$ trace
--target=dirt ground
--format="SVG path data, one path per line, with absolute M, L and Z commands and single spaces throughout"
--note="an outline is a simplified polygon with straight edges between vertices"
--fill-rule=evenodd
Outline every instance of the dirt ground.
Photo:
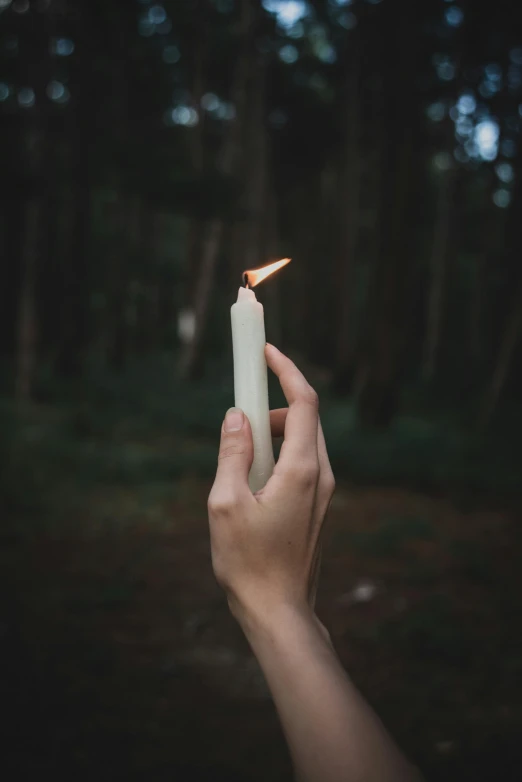
M 292 780 L 291 768 L 275 712 L 257 665 L 231 616 L 211 571 L 205 505 L 209 484 L 187 477 L 175 500 L 164 502 L 159 519 L 133 517 L 132 523 L 99 525 L 93 518 L 102 500 L 94 497 L 69 527 L 75 533 L 40 533 L 29 539 L 8 535 L 0 540 L 1 597 L 0 602 L 1 696 L 5 781 L 50 778 L 57 780 L 229 780 Z M 519 739 L 522 727 L 522 631 L 520 626 L 522 541 L 520 509 L 497 502 L 435 498 L 400 490 L 339 488 L 331 510 L 317 612 L 328 628 L 346 669 L 394 735 L 430 780 L 492 780 L 519 780 Z

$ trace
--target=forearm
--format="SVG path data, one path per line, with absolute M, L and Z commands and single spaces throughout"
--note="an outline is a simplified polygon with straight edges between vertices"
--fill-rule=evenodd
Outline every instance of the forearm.
M 300 612 L 290 608 L 280 610 L 267 621 L 256 619 L 244 623 L 244 630 L 263 671 L 274 700 L 292 756 L 297 777 L 300 782 L 418 782 L 420 778 L 401 754 L 374 713 L 350 681 L 319 623 L 311 612 Z

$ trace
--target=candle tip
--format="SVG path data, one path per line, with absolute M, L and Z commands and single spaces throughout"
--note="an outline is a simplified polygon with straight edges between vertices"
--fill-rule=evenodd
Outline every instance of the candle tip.
M 238 293 L 238 302 L 243 301 L 257 301 L 254 291 L 250 288 L 240 287 Z

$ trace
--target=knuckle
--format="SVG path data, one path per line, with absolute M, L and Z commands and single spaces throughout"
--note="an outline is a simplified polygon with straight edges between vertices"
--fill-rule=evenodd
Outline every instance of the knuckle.
M 299 487 L 304 490 L 313 488 L 316 486 L 319 472 L 317 462 L 310 460 L 311 461 L 302 462 L 289 470 L 289 478 Z
M 226 494 L 220 495 L 214 495 L 210 494 L 207 505 L 209 514 L 215 517 L 229 516 L 235 508 L 237 503 L 235 497 Z
M 301 482 L 303 488 L 308 489 L 315 488 L 317 484 L 318 474 L 318 470 L 317 466 L 309 465 L 311 466 L 305 466 L 302 471 Z
M 336 485 L 336 481 L 333 473 L 331 469 L 330 469 L 322 476 L 323 490 L 325 494 L 330 499 L 335 490 Z
M 220 586 L 225 586 L 227 579 L 227 571 L 225 563 L 222 556 L 213 552 L 212 553 L 212 567 L 215 577 L 217 581 Z
M 219 460 L 225 459 L 234 456 L 239 455 L 243 455 L 245 452 L 245 447 L 243 443 L 239 443 L 235 442 L 237 443 L 227 444 L 222 446 L 218 455 Z
M 308 384 L 304 390 L 302 395 L 303 401 L 310 405 L 316 409 L 318 408 L 319 404 L 319 400 L 318 395 L 314 388 Z

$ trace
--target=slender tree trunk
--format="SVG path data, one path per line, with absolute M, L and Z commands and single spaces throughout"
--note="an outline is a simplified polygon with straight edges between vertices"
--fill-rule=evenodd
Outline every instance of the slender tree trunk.
M 79 377 L 83 372 L 89 339 L 89 248 L 91 216 L 91 187 L 90 170 L 92 161 L 91 148 L 94 111 L 92 93 L 91 53 L 93 30 L 92 10 L 85 0 L 73 4 L 71 0 L 61 0 L 64 10 L 74 23 L 75 54 L 71 66 L 71 81 L 72 103 L 69 109 L 70 117 L 69 133 L 72 140 L 70 151 L 71 158 L 70 201 L 65 208 L 69 211 L 67 222 L 70 232 L 61 265 L 62 273 L 61 285 L 60 334 L 56 359 L 56 371 L 66 377 Z
M 236 267 L 234 271 L 234 278 L 239 284 L 241 271 L 278 259 L 279 245 L 278 238 L 276 197 L 272 177 L 272 159 L 267 122 L 266 95 L 267 83 L 266 61 L 264 55 L 259 54 L 251 60 L 251 70 L 248 90 L 249 102 L 247 109 L 248 119 L 244 127 L 245 191 L 244 200 L 247 212 L 246 219 L 240 222 L 241 234 L 239 241 L 240 253 L 236 253 Z M 282 334 L 280 284 L 281 278 L 277 275 L 264 285 L 261 293 L 270 327 L 270 334 L 268 338 L 281 345 Z
M 398 359 L 402 315 L 400 305 L 408 248 L 401 245 L 400 235 L 404 228 L 404 216 L 407 212 L 406 193 L 409 186 L 412 165 L 410 154 L 413 139 L 410 135 L 401 142 L 395 137 L 395 145 L 390 138 L 387 154 L 383 211 L 391 214 L 380 216 L 383 224 L 380 249 L 369 299 L 370 317 L 369 332 L 358 375 L 359 411 L 362 421 L 367 425 L 388 426 L 395 413 L 398 402 Z
M 435 377 L 438 367 L 440 350 L 442 341 L 445 306 L 449 284 L 449 274 L 453 261 L 458 255 L 458 241 L 456 227 L 458 223 L 462 182 L 462 177 L 454 166 L 450 171 L 441 175 L 439 183 L 431 258 L 431 273 L 427 312 L 427 324 L 423 352 L 422 375 L 426 381 L 431 381 Z M 464 34 L 460 31 L 459 38 L 458 74 L 455 88 L 457 95 L 464 87 L 462 62 L 466 57 L 469 45 L 469 34 Z M 449 150 L 454 142 L 454 122 L 448 117 L 445 122 L 446 145 Z
M 522 236 L 520 230 L 520 217 L 522 205 L 522 178 L 517 176 L 512 201 L 506 221 L 504 245 L 507 250 L 507 261 L 512 274 L 514 293 L 509 314 L 506 323 L 491 380 L 489 385 L 485 392 L 479 416 L 479 426 L 485 428 L 491 420 L 508 380 L 516 350 L 522 336 L 522 276 L 520 270 L 520 259 L 522 252 Z M 522 168 L 522 149 L 519 147 L 515 169 L 518 173 Z
M 387 128 L 388 116 L 384 84 L 385 80 L 380 37 L 366 32 L 365 39 L 365 49 L 369 58 L 370 68 L 368 79 L 364 83 L 363 105 L 365 106 L 364 119 L 364 143 L 361 150 L 365 163 L 365 176 L 361 183 L 361 209 L 360 218 L 365 227 L 365 250 L 360 269 L 361 275 L 360 282 L 361 288 L 357 311 L 357 332 L 355 348 L 355 372 L 353 380 L 353 397 L 358 401 L 368 381 L 369 373 L 369 348 L 374 318 L 372 303 L 377 284 L 384 230 L 384 205 L 387 164 Z
M 24 235 L 21 258 L 23 267 L 23 276 L 20 294 L 17 335 L 17 353 L 16 394 L 18 401 L 26 401 L 31 400 L 36 361 L 37 328 L 35 294 L 42 212 L 42 205 L 40 195 L 29 197 L 25 208 Z
M 292 305 L 289 312 L 289 339 L 294 348 L 300 353 L 305 353 L 310 336 L 310 331 L 313 327 L 314 315 L 312 308 L 313 303 L 312 292 L 317 289 L 317 285 L 315 275 L 314 262 L 319 242 L 317 235 L 322 233 L 321 226 L 317 226 L 314 220 L 315 215 L 320 214 L 320 176 L 319 174 L 308 191 L 304 190 L 297 194 L 295 200 L 292 204 L 290 214 L 296 214 L 298 219 L 294 223 L 294 229 L 297 243 L 296 252 L 299 258 L 303 258 L 303 262 L 292 288 Z
M 133 342 L 137 352 L 143 354 L 149 353 L 158 349 L 160 342 L 160 333 L 159 329 L 160 321 L 161 292 L 162 287 L 158 281 L 152 279 L 132 286 L 132 299 L 131 306 L 128 310 L 129 314 L 128 320 L 135 338 Z
M 125 169 L 116 170 L 112 171 L 114 195 L 112 222 L 112 243 L 107 265 L 108 287 L 108 363 L 114 370 L 121 370 L 125 366 L 130 349 L 131 335 L 129 312 L 131 305 L 131 285 L 132 273 L 129 267 L 135 249 L 134 238 L 136 229 L 138 201 L 133 193 L 129 191 L 128 184 L 125 179 Z M 118 16 L 111 18 L 111 34 L 114 42 L 110 76 L 113 96 L 110 112 L 114 136 L 121 144 L 125 144 L 131 104 L 128 50 L 129 42 L 127 29 L 119 24 Z
M 423 375 L 426 380 L 432 380 L 435 374 L 441 340 L 445 297 L 445 292 L 452 234 L 451 227 L 453 203 L 452 197 L 455 173 L 451 172 L 443 175 L 442 181 L 438 184 L 438 199 L 431 258 L 431 277 L 428 306 L 426 336 L 424 346 L 423 369 Z
M 138 199 L 136 206 L 137 215 L 136 220 L 137 229 L 136 246 L 142 269 L 144 262 L 146 271 L 145 277 L 141 276 L 134 281 L 132 291 L 134 319 L 133 326 L 133 339 L 134 349 L 139 353 L 144 353 L 152 347 L 151 339 L 152 339 L 149 290 L 154 283 L 151 273 L 157 266 L 159 262 L 158 255 L 158 242 L 161 236 L 158 216 L 150 205 Z
M 244 225 L 246 232 L 244 268 L 254 268 L 264 261 L 266 254 L 266 218 L 268 175 L 268 142 L 265 124 L 266 84 L 266 76 L 264 64 L 259 55 L 257 61 L 253 61 L 249 93 L 251 97 L 250 103 L 247 107 L 248 120 L 245 149 L 246 189 L 246 207 L 248 215 Z
M 491 192 L 486 193 L 484 206 L 478 216 L 481 228 L 480 239 L 480 246 L 476 253 L 470 294 L 469 309 L 469 337 L 470 353 L 475 367 L 479 366 L 486 353 L 486 344 L 489 333 L 485 322 L 488 312 L 488 298 L 487 294 L 488 270 L 491 262 L 498 257 L 498 245 L 510 246 L 502 240 L 503 231 L 498 222 L 498 215 L 491 208 Z M 507 219 L 504 230 L 507 226 Z
M 298 280 L 292 287 L 292 302 L 298 293 L 299 308 L 297 312 L 295 331 L 300 349 L 311 363 L 330 368 L 334 366 L 337 345 L 333 336 L 338 326 L 338 291 L 337 280 L 339 257 L 339 187 L 335 161 L 328 161 L 318 174 L 316 183 L 312 182 L 300 204 L 296 204 L 295 209 L 299 222 L 294 228 L 301 242 L 295 253 L 304 261 L 291 271 Z
M 0 258 L 4 258 L 4 262 L 0 270 L 0 313 L 7 302 L 6 292 L 8 283 L 10 283 L 9 267 L 6 262 L 9 256 L 8 227 L 8 211 L 2 204 L 0 216 Z M 4 334 L 0 333 L 0 356 L 4 354 L 4 350 L 6 346 Z M 0 314 L 0 328 L 4 325 L 2 315 Z
M 110 255 L 108 264 L 109 274 L 109 290 L 108 333 L 109 339 L 107 360 L 110 366 L 116 370 L 121 370 L 126 364 L 130 349 L 131 333 L 129 313 L 131 305 L 131 279 L 128 267 L 128 260 L 132 252 L 131 237 L 135 216 L 134 204 L 130 199 L 118 194 L 114 207 L 113 226 L 113 249 Z
M 73 167 L 73 186 L 71 212 L 72 226 L 68 256 L 63 266 L 64 273 L 61 326 L 62 328 L 60 348 L 58 353 L 56 367 L 58 372 L 67 377 L 77 377 L 81 375 L 84 367 L 89 336 L 89 305 L 88 296 L 89 286 L 88 275 L 89 235 L 91 211 L 91 195 L 89 177 L 89 146 L 85 130 L 77 129 L 78 137 L 74 154 L 76 161 Z
M 224 229 L 224 224 L 222 218 L 215 218 L 207 223 L 202 241 L 200 260 L 194 300 L 193 312 L 195 326 L 193 338 L 187 345 L 181 361 L 181 375 L 187 379 L 194 379 L 199 369 L 200 352 L 208 311 L 211 294 L 214 284 L 214 275 Z
M 201 102 L 205 91 L 207 62 L 209 23 L 210 14 L 207 0 L 195 0 L 196 7 L 194 16 L 195 22 L 193 52 L 192 78 L 191 93 L 193 106 L 199 115 L 199 122 L 193 130 L 190 137 L 191 141 L 191 155 L 193 168 L 196 173 L 201 174 L 204 169 L 204 114 L 201 110 Z
M 498 404 L 500 397 L 508 379 L 514 356 L 522 335 L 522 280 L 514 297 L 512 308 L 508 317 L 497 360 L 489 386 L 484 396 L 479 422 L 481 428 L 487 427 Z
M 199 369 L 203 342 L 212 290 L 214 285 L 215 273 L 224 231 L 224 220 L 220 217 L 214 217 L 208 222 L 202 242 L 201 255 L 195 289 L 193 311 L 195 320 L 194 337 L 185 345 L 180 361 L 180 374 L 187 379 L 194 379 Z M 232 101 L 237 115 L 231 122 L 218 159 L 218 168 L 224 175 L 232 175 L 235 171 L 239 154 L 240 123 L 244 121 L 249 60 L 253 52 L 251 39 L 253 8 L 251 0 L 242 0 L 240 31 L 240 50 L 236 64 L 232 94 Z
M 160 287 L 159 292 L 159 301 L 158 324 L 161 336 L 159 347 L 172 347 L 176 321 L 176 313 L 174 287 L 171 283 Z
M 143 322 L 144 342 L 147 351 L 157 350 L 160 337 L 159 329 L 160 309 L 160 291 L 161 285 L 158 278 L 163 262 L 163 251 L 165 232 L 165 214 L 157 212 L 153 217 L 153 235 L 152 244 L 149 250 L 150 254 L 150 262 L 153 273 L 144 284 L 144 318 Z
M 347 392 L 351 384 L 354 356 L 354 289 L 356 258 L 358 242 L 361 170 L 362 155 L 360 142 L 361 126 L 360 77 L 361 56 L 358 35 L 350 49 L 350 55 L 346 67 L 346 88 L 343 95 L 345 108 L 344 143 L 342 152 L 341 173 L 339 180 L 339 202 L 341 206 L 340 224 L 341 232 L 339 247 L 339 261 L 336 275 L 337 305 L 339 316 L 337 328 L 334 383 L 336 390 L 342 393 Z
M 268 261 L 278 258 L 280 251 L 280 246 L 277 205 L 277 197 L 271 180 L 267 183 L 264 213 L 264 235 L 263 252 Z M 268 287 L 265 298 L 268 318 L 270 324 L 268 340 L 284 348 L 283 337 L 283 303 L 281 291 L 282 278 L 276 275 Z M 272 171 L 269 157 L 267 161 L 267 167 L 268 173 Z
M 201 183 L 205 171 L 204 138 L 205 116 L 201 104 L 205 90 L 207 62 L 209 8 L 206 0 L 196 0 L 196 7 L 194 17 L 196 21 L 193 36 L 192 78 L 191 91 L 193 106 L 199 115 L 199 122 L 192 130 L 190 136 L 190 152 L 193 174 L 196 179 Z M 193 310 L 199 273 L 199 265 L 202 254 L 202 239 L 205 229 L 205 221 L 201 214 L 194 214 L 188 220 L 188 237 L 186 253 L 186 271 L 184 301 L 186 302 L 185 315 L 194 315 Z
M 4 199 L 5 217 L 5 238 L 4 251 L 2 257 L 2 283 L 0 287 L 0 355 L 11 359 L 16 357 L 17 347 L 18 292 L 21 288 L 21 251 L 19 239 L 23 232 L 23 210 L 20 196 L 12 198 L 8 203 Z M 16 149 L 16 138 L 14 134 L 9 140 Z
M 482 352 L 482 325 L 484 305 L 485 282 L 487 259 L 484 254 L 476 259 L 472 285 L 470 305 L 470 351 L 475 363 L 480 360 Z
M 49 176 L 49 135 L 47 130 L 45 110 L 45 89 L 50 75 L 49 38 L 53 28 L 53 18 L 57 5 L 51 2 L 40 20 L 35 13 L 30 15 L 27 33 L 22 40 L 22 46 L 19 59 L 20 79 L 31 85 L 35 92 L 36 101 L 25 121 L 25 127 L 21 133 L 23 148 L 23 163 L 29 184 L 23 208 L 21 263 L 22 270 L 17 322 L 17 355 L 15 385 L 17 399 L 22 402 L 31 400 L 36 369 L 38 330 L 36 300 L 40 260 L 44 251 L 45 221 L 44 197 L 48 188 Z
M 406 17 L 414 43 L 412 52 L 407 53 L 399 49 L 393 30 L 398 21 L 391 7 L 383 6 L 381 57 L 387 126 L 384 136 L 382 191 L 380 220 L 381 228 L 379 252 L 368 300 L 369 326 L 358 370 L 359 394 L 359 414 L 364 424 L 385 426 L 390 423 L 398 407 L 400 374 L 405 336 L 406 293 L 408 289 L 410 268 L 413 261 L 414 249 L 410 222 L 417 219 L 419 207 L 418 191 L 421 167 L 419 151 L 422 131 L 417 111 L 418 100 L 415 88 L 416 29 L 418 8 L 414 0 L 409 0 Z M 401 84 L 401 90 L 397 93 L 396 84 Z

